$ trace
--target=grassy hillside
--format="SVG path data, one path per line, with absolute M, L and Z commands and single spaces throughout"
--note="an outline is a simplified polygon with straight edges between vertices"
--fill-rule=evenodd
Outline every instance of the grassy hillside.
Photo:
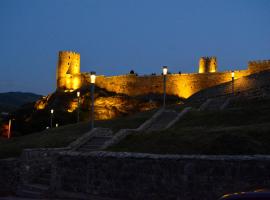
M 90 122 L 82 122 L 77 124 L 72 124 L 55 128 L 49 130 L 45 130 L 41 132 L 29 134 L 24 136 L 14 137 L 10 139 L 0 138 L 0 158 L 14 157 L 19 156 L 24 148 L 34 148 L 57 147 L 64 147 L 82 135 L 90 130 Z M 115 132 L 122 128 L 136 128 L 140 125 L 146 120 L 151 117 L 155 110 L 141 113 L 131 116 L 118 118 L 111 120 L 105 120 L 95 121 L 95 127 L 100 127 L 111 128 Z
M 188 114 L 173 127 L 171 129 L 161 132 L 154 132 L 150 134 L 140 135 L 134 135 L 130 136 L 117 145 L 109 149 L 113 151 L 122 151 L 170 154 L 270 154 L 270 100 L 253 100 L 255 101 L 244 102 L 237 108 L 224 111 L 206 111 L 202 112 L 194 110 Z

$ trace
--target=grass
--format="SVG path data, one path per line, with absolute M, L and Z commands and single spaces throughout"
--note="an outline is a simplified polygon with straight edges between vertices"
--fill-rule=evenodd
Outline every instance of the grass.
M 171 129 L 161 132 L 157 132 L 141 135 L 133 135 L 129 136 L 119 144 L 108 149 L 112 151 L 144 152 L 146 153 L 169 154 L 270 154 L 270 101 L 250 101 L 237 104 L 238 109 L 230 109 L 232 110 L 206 112 L 192 111 L 177 123 Z M 82 122 L 78 124 L 73 124 L 23 136 L 8 139 L 0 138 L 0 158 L 14 157 L 19 156 L 24 148 L 64 147 L 91 129 L 89 122 Z M 136 128 L 153 115 L 156 110 L 140 113 L 130 116 L 95 122 L 95 127 L 111 128 L 115 134 L 120 128 Z M 183 109 L 186 105 L 180 104 L 168 108 L 179 111 Z
M 231 155 L 240 154 L 270 154 L 270 101 L 256 101 L 243 104 L 238 109 L 222 111 L 205 112 L 193 111 L 189 113 L 173 127 L 171 129 L 161 132 L 156 132 L 140 135 L 131 135 L 117 145 L 110 148 L 107 150 L 116 151 L 138 152 L 164 154 L 214 154 L 212 155 L 227 154 Z
M 216 155 L 223 154 L 227 154 L 231 155 L 236 154 L 270 154 L 270 123 L 262 124 L 248 126 L 238 127 L 214 128 L 210 129 L 204 128 L 183 128 L 177 131 L 177 132 L 170 130 L 162 132 L 155 132 L 150 134 L 140 135 L 131 135 L 117 145 L 108 149 L 112 151 L 137 152 L 163 154 L 211 154 Z
M 138 127 L 152 116 L 157 110 L 155 109 L 153 110 L 148 111 L 125 117 L 121 117 L 110 120 L 102 120 L 98 121 L 95 123 L 97 127 L 111 128 L 112 129 L 114 133 L 123 128 L 133 129 Z
M 45 130 L 41 132 L 29 134 L 24 136 L 14 137 L 10 139 L 0 138 L 0 158 L 15 157 L 19 156 L 24 148 L 38 148 L 65 147 L 73 141 L 85 133 L 90 130 L 90 122 L 82 122 L 80 123 L 63 126 L 49 130 Z M 100 127 L 111 128 L 115 132 L 122 128 L 136 128 L 140 125 L 146 120 L 151 117 L 156 110 L 139 113 L 134 115 L 110 120 L 96 121 L 95 123 L 95 127 Z

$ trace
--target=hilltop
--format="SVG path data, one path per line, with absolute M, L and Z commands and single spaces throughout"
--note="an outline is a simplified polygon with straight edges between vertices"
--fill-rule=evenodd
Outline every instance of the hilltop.
M 179 113 L 186 107 L 192 107 L 191 111 L 188 113 L 170 128 L 166 130 L 156 130 L 152 132 L 148 132 L 130 135 L 119 143 L 106 149 L 110 151 L 123 151 L 140 152 L 164 154 L 270 154 L 270 139 L 269 135 L 270 127 L 270 81 L 270 71 L 265 71 L 260 73 L 237 79 L 234 83 L 234 95 L 232 92 L 232 82 L 228 82 L 202 91 L 195 94 L 180 104 L 176 104 L 177 97 L 169 96 L 169 104 L 166 109 Z M 160 106 L 162 97 L 159 95 L 155 95 L 131 97 L 124 95 L 112 93 L 100 88 L 96 88 L 95 98 L 98 103 L 96 108 L 97 114 L 96 127 L 102 127 L 111 128 L 115 134 L 121 128 L 136 128 L 152 117 Z M 13 139 L 8 143 L 17 150 L 10 150 L 11 155 L 18 155 L 23 148 L 48 147 L 64 147 L 90 129 L 88 109 L 90 102 L 90 94 L 88 89 L 85 88 L 81 90 L 84 108 L 82 106 L 82 118 L 85 122 L 65 126 L 41 132 L 19 137 Z M 55 92 L 48 98 L 44 98 L 38 101 L 35 106 L 43 100 L 46 104 L 46 108 L 29 112 L 28 118 L 21 119 L 31 119 L 28 125 L 32 127 L 36 124 L 41 125 L 48 125 L 49 111 L 52 108 L 57 108 L 54 120 L 58 120 L 66 118 L 71 119 L 76 120 L 76 109 L 71 112 L 67 112 L 72 102 L 76 102 L 76 91 L 68 93 L 61 93 Z M 161 115 L 160 119 L 160 123 L 169 122 L 166 115 Z M 110 112 L 114 112 L 115 119 L 110 119 L 104 120 L 103 116 L 111 116 Z M 226 103 L 225 107 L 222 106 Z
M 14 111 L 24 104 L 29 103 L 31 103 L 36 101 L 42 96 L 37 94 L 32 93 L 18 92 L 8 92 L 6 93 L 0 93 L 0 112 L 10 112 Z

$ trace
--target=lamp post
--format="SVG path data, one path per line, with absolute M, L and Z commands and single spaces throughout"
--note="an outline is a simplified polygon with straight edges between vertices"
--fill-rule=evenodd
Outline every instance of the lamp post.
M 77 124 L 80 120 L 80 115 L 79 117 L 80 113 L 80 91 L 78 91 L 77 94 Z
M 234 96 L 234 75 L 235 75 L 233 70 L 231 74 L 232 82 L 232 93 Z
M 53 126 L 53 116 L 54 110 L 52 108 L 50 111 L 51 115 L 50 116 L 50 128 L 54 127 Z
M 166 78 L 168 70 L 167 66 L 163 66 L 163 106 L 165 109 L 166 101 Z
M 94 94 L 95 84 L 96 74 L 95 72 L 91 72 L 90 78 L 91 84 L 91 97 L 92 101 L 90 102 L 92 102 L 91 107 L 91 131 L 94 127 Z

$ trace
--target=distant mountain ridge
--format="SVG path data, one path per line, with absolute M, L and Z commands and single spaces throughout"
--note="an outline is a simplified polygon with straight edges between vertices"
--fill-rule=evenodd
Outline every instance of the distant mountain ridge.
M 37 101 L 38 99 L 42 97 L 42 96 L 37 94 L 26 92 L 7 92 L 5 93 L 0 93 L 0 112 L 10 112 L 15 110 L 25 103 L 29 103 Z

